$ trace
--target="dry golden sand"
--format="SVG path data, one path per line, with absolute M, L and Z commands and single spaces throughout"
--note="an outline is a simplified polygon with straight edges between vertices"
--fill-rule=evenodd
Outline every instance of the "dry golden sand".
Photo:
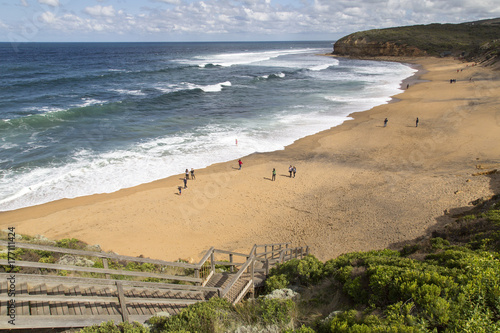
M 177 186 L 182 183 L 180 175 L 113 193 L 59 201 L 35 207 L 0 213 L 0 228 L 15 226 L 18 233 L 31 235 L 40 234 L 53 239 L 73 237 L 125 255 L 140 255 L 169 260 L 180 258 L 199 258 L 211 245 L 222 249 L 247 251 L 254 243 L 292 242 L 297 245 L 309 245 L 318 258 L 325 260 L 346 252 L 386 248 L 399 242 L 427 235 L 436 227 L 451 221 L 444 210 L 459 211 L 468 208 L 471 200 L 499 192 L 499 175 L 470 176 L 479 171 L 500 168 L 500 82 L 498 72 L 449 59 L 422 58 L 410 60 L 425 69 L 421 77 L 425 82 L 410 86 L 405 92 L 394 97 L 399 101 L 351 115 L 353 119 L 340 126 L 299 140 L 282 151 L 252 155 L 243 158 L 243 168 L 239 172 L 236 161 L 213 165 L 196 173 L 196 180 L 188 182 L 188 189 L 177 195 Z M 297 167 L 297 176 L 293 179 L 288 178 L 288 167 L 291 163 Z M 276 182 L 270 180 L 273 167 L 277 170 Z M 414 127 L 416 116 L 420 119 L 419 128 Z M 386 116 L 389 120 L 387 128 L 382 127 Z M 450 84 L 451 77 L 457 79 L 457 83 Z

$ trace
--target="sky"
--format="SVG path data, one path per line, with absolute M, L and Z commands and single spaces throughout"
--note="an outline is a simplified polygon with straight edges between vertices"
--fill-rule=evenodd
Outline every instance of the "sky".
M 272 0 L 67 0 L 0 0 L 0 42 L 121 42 L 174 41 L 252 41 L 335 40 L 353 32 L 371 29 L 419 24 L 440 23 L 458 23 L 500 17 L 500 0 Z

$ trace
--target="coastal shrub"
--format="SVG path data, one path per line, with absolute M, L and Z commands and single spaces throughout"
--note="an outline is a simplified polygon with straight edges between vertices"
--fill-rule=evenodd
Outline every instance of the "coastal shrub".
M 486 214 L 487 217 L 489 221 L 498 225 L 499 223 L 500 225 L 500 209 L 490 209 Z
M 429 241 L 431 241 L 431 245 L 433 249 L 443 249 L 448 246 L 450 246 L 450 244 L 448 240 L 443 239 L 440 237 L 435 237 L 437 238 L 433 238 Z
M 295 309 L 295 303 L 289 299 L 285 300 L 261 298 L 258 302 L 263 323 L 267 325 L 277 325 L 281 327 L 289 325 L 292 320 L 293 316 L 293 312 Z
M 277 278 L 272 282 L 275 283 L 279 280 L 283 282 L 288 281 L 288 285 L 281 284 L 279 288 L 273 288 L 276 289 L 282 289 L 290 284 L 307 285 L 319 282 L 323 277 L 324 264 L 312 255 L 308 255 L 301 259 L 293 259 L 282 264 L 279 264 L 270 270 L 270 277 L 277 275 L 283 275 L 284 277 Z
M 295 329 L 288 329 L 283 332 L 285 333 L 314 333 L 316 332 L 313 328 L 302 325 L 301 327 L 294 330 Z
M 142 264 L 135 262 L 128 262 L 125 267 L 124 269 L 127 270 L 132 271 L 151 272 L 157 272 L 159 268 L 158 269 L 159 265 L 157 265 L 150 263 L 142 263 Z
M 141 323 L 135 322 L 131 323 L 127 322 L 116 324 L 112 321 L 108 321 L 99 325 L 95 325 L 86 327 L 79 331 L 81 333 L 148 333 L 149 329 L 140 324 Z
M 75 249 L 79 250 L 84 249 L 87 245 L 87 244 L 75 238 L 66 238 L 64 239 L 58 240 L 55 245 L 58 247 L 71 249 Z
M 285 274 L 279 274 L 277 275 L 272 275 L 265 280 L 265 289 L 266 293 L 270 293 L 275 290 L 287 288 L 290 284 L 290 283 Z
M 184 309 L 176 315 L 170 317 L 156 316 L 149 319 L 153 332 L 172 332 L 184 330 L 190 332 L 215 332 L 219 331 L 227 324 L 229 315 L 231 310 L 231 305 L 224 299 L 214 297 L 207 301 L 193 304 Z

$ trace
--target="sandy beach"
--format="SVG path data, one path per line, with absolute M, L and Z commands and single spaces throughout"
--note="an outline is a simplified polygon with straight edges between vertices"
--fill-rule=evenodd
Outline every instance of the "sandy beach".
M 466 210 L 472 200 L 498 193 L 500 189 L 500 173 L 472 176 L 478 173 L 500 168 L 500 72 L 451 59 L 420 58 L 401 59 L 421 67 L 420 75 L 402 84 L 406 91 L 394 97 L 395 101 L 366 111 L 352 114 L 352 119 L 337 127 L 299 140 L 282 151 L 242 156 L 243 166 L 239 171 L 237 160 L 218 164 L 196 171 L 196 180 L 188 180 L 188 188 L 178 195 L 177 187 L 182 184 L 182 167 L 179 175 L 114 193 L 62 200 L 38 206 L 0 213 L 0 229 L 15 226 L 17 233 L 33 235 L 40 234 L 52 239 L 77 238 L 91 244 L 99 244 L 104 250 L 132 256 L 142 255 L 165 260 L 198 259 L 210 246 L 230 250 L 248 251 L 253 244 L 288 242 L 298 245 L 309 245 L 313 254 L 323 261 L 347 252 L 381 249 L 431 233 L 433 229 L 451 222 L 451 214 Z M 288 171 L 289 164 L 297 167 L 296 178 L 290 178 Z M 273 167 L 277 170 L 276 181 L 271 181 Z M 388 118 L 387 128 L 382 123 Z

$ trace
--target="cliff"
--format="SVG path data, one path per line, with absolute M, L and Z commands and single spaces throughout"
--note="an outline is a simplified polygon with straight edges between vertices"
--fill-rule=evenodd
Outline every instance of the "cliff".
M 500 38 L 500 19 L 495 19 L 457 24 L 437 24 L 421 25 L 371 30 L 353 33 L 338 40 L 334 45 L 333 54 L 346 56 L 363 57 L 386 56 L 440 56 L 449 55 L 458 56 L 479 55 L 484 49 L 484 45 Z
M 351 35 L 343 39 L 336 42 L 334 46 L 334 54 L 358 57 L 392 56 L 424 56 L 428 53 L 414 46 L 405 44 L 400 44 L 393 42 L 385 42 L 371 41 L 365 37 L 359 37 Z

